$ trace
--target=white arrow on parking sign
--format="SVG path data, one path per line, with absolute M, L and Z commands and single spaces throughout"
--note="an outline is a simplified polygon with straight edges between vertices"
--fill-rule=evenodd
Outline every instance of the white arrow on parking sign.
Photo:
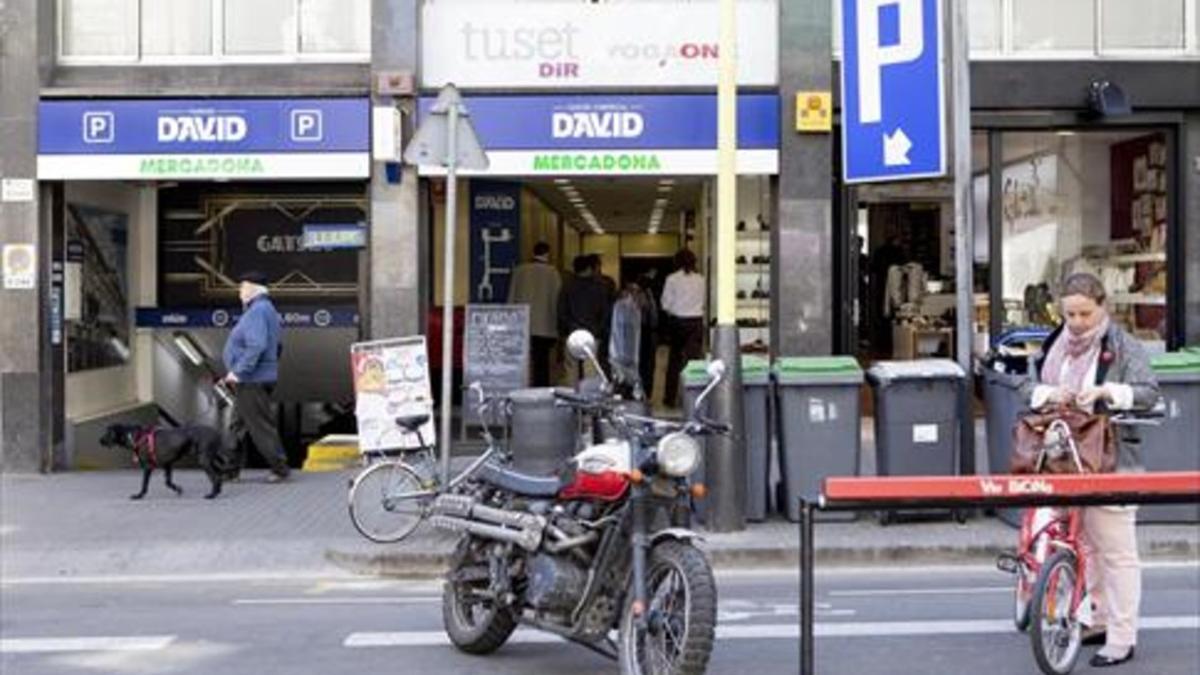
M 884 154 L 884 162 L 885 166 L 902 166 L 911 164 L 907 155 L 913 144 L 909 138 L 901 128 L 897 128 L 891 135 L 883 134 Z

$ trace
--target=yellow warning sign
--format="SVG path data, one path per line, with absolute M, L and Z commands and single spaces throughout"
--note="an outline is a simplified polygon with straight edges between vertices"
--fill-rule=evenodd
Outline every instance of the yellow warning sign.
M 800 132 L 829 133 L 832 129 L 832 92 L 822 91 L 820 92 L 797 92 L 796 97 L 796 130 Z

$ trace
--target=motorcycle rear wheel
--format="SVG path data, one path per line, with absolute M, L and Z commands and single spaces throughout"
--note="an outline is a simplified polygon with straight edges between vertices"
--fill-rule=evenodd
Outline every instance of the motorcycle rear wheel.
M 651 552 L 647 572 L 647 613 L 649 625 L 639 629 L 632 610 L 632 596 L 626 604 L 619 630 L 619 657 L 622 675 L 698 675 L 705 672 L 712 650 L 716 624 L 717 594 L 711 568 L 703 554 L 693 546 L 677 541 L 668 541 L 655 546 Z

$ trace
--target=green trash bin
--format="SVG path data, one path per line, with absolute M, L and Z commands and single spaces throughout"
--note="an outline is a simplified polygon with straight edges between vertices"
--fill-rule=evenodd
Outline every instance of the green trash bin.
M 1141 438 L 1143 463 L 1148 471 L 1200 471 L 1200 404 L 1200 351 L 1185 351 L 1155 355 L 1151 360 L 1166 406 L 1166 415 L 1159 426 L 1141 426 L 1134 428 Z M 1173 505 L 1143 505 L 1137 513 L 1140 522 L 1200 523 L 1200 505 L 1192 503 Z
M 860 451 L 860 392 L 864 379 L 863 371 L 854 357 L 844 356 L 824 357 L 784 357 L 777 360 L 774 368 L 780 425 L 779 461 L 781 477 L 780 486 L 780 507 L 790 521 L 798 521 L 801 515 L 800 498 L 815 499 L 820 493 L 821 481 L 828 476 L 853 476 L 859 473 Z M 853 512 L 818 512 L 818 518 L 824 520 L 848 520 L 854 517 Z
M 769 508 L 768 478 L 769 468 L 769 417 L 768 404 L 770 381 L 769 363 L 765 358 L 753 356 L 743 356 L 741 364 L 742 374 L 746 474 L 745 501 L 745 516 L 750 521 L 765 521 Z M 696 399 L 709 381 L 706 361 L 690 361 L 681 374 L 684 412 L 690 416 Z M 705 521 L 707 500 L 699 500 L 695 506 L 698 520 Z M 692 481 L 705 482 L 704 460 L 700 467 L 693 475 Z

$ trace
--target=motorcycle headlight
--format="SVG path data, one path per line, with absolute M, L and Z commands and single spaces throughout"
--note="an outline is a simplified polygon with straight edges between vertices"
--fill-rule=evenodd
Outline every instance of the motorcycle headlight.
M 674 432 L 665 436 L 659 441 L 656 451 L 656 458 L 660 469 L 664 474 L 676 477 L 685 477 L 691 474 L 698 466 L 701 454 L 700 444 L 695 438 L 683 432 Z

